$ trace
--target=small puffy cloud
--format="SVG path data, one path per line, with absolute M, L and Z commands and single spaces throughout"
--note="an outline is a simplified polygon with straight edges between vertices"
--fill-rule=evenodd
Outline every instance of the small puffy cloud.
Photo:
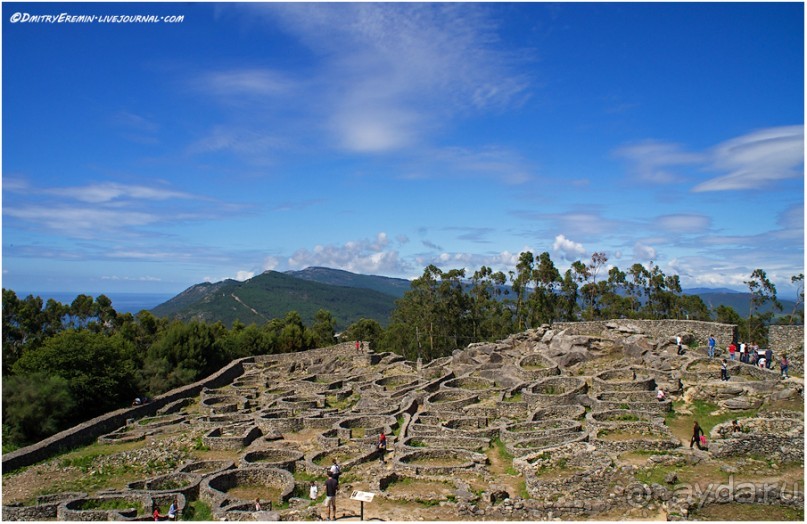
M 387 235 L 382 232 L 377 235 L 375 239 L 369 239 L 350 241 L 342 245 L 317 245 L 311 250 L 303 248 L 296 251 L 287 261 L 289 268 L 300 269 L 312 266 L 322 266 L 364 274 L 390 274 L 395 275 L 405 273 L 407 269 L 406 264 L 401 260 L 397 251 L 387 249 L 389 242 Z
M 633 248 L 633 258 L 639 260 L 644 261 L 648 261 L 655 260 L 657 256 L 657 252 L 653 247 L 645 245 L 637 241 Z
M 578 243 L 566 238 L 564 235 L 561 234 L 556 236 L 552 247 L 555 252 L 559 252 L 565 260 L 570 261 L 578 260 L 581 256 L 585 255 L 585 250 L 582 244 Z
M 702 233 L 710 227 L 711 221 L 709 217 L 703 215 L 691 214 L 672 214 L 657 217 L 656 222 L 659 226 L 668 231 L 680 233 Z
M 241 281 L 242 281 L 248 280 L 254 277 L 254 273 L 255 272 L 242 270 L 237 272 L 235 278 L 234 276 L 234 280 Z
M 272 256 L 269 256 L 264 259 L 262 266 L 262 271 L 270 271 L 275 270 L 279 266 L 280 262 L 277 258 Z

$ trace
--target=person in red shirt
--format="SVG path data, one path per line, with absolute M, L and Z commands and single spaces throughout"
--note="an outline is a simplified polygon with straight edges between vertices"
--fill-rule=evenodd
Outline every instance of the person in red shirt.
M 735 360 L 735 355 L 737 348 L 734 342 L 733 342 L 729 345 L 728 349 L 729 355 L 731 360 Z

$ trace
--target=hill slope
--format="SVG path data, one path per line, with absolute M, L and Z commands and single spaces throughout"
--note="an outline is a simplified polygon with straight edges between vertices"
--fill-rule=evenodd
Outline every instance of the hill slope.
M 152 309 L 154 315 L 187 321 L 193 319 L 211 322 L 219 321 L 229 326 L 237 319 L 246 324 L 254 323 L 261 324 L 273 318 L 284 318 L 289 311 L 297 311 L 307 325 L 312 325 L 317 310 L 322 309 L 330 311 L 336 321 L 338 330 L 343 329 L 363 317 L 373 319 L 385 326 L 393 309 L 396 297 L 373 290 L 324 284 L 273 271 L 269 271 L 243 282 L 228 280 L 216 283 L 206 283 L 194 285 L 170 300 Z
M 338 286 L 367 289 L 373 290 L 399 298 L 410 289 L 411 284 L 409 280 L 381 276 L 356 274 L 347 271 L 321 267 L 309 267 L 299 271 L 286 271 L 285 274 L 309 281 Z

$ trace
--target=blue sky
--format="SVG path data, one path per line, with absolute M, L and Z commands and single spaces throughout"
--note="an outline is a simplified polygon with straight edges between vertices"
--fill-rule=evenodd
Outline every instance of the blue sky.
M 319 265 L 361 273 L 411 278 L 427 267 L 513 270 L 520 251 L 549 252 L 560 270 L 601 250 L 620 268 L 651 261 L 680 276 L 684 286 L 742 288 L 754 268 L 763 268 L 784 297 L 793 294 L 790 277 L 804 270 L 804 8 L 802 3 L 625 4 L 531 3 L 501 4 L 99 3 L 53 4 L 4 2 L 2 32 L 2 285 L 13 290 L 176 293 L 194 284 Z M 34 23 L 30 15 L 61 15 L 144 15 L 185 17 L 174 23 Z

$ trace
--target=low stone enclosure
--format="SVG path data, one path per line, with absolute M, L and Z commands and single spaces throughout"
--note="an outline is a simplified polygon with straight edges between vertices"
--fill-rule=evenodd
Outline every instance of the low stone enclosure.
M 114 412 L 3 457 L 3 520 L 149 520 L 154 504 L 164 513 L 174 499 L 187 516 L 205 505 L 214 520 L 314 520 L 324 517 L 322 502 L 326 469 L 335 462 L 341 464 L 339 516 L 357 515 L 359 505 L 348 497 L 353 490 L 374 492 L 375 499 L 364 506 L 365 517 L 386 520 L 612 520 L 616 519 L 697 520 L 713 516 L 724 521 L 759 515 L 779 520 L 802 520 L 804 443 L 803 381 L 736 362 L 729 363 L 730 381 L 721 381 L 719 360 L 707 358 L 705 337 L 714 333 L 720 341 L 733 335 L 733 326 L 675 321 L 621 321 L 543 326 L 494 343 L 475 344 L 424 365 L 387 353 L 357 352 L 353 343 L 305 352 L 240 359 L 203 381 L 159 397 L 151 404 Z M 707 431 L 708 451 L 689 448 L 692 425 L 697 416 Z M 747 489 L 720 498 L 708 487 L 730 482 Z M 677 355 L 674 336 L 684 335 L 686 355 Z M 388 452 L 382 456 L 376 446 L 380 433 L 386 434 Z M 93 459 L 89 465 L 73 466 L 81 452 Z M 317 500 L 308 499 L 311 482 L 320 488 Z M 661 401 L 655 396 L 660 386 L 668 396 Z M 739 419 L 741 429 L 735 431 L 731 419 Z

